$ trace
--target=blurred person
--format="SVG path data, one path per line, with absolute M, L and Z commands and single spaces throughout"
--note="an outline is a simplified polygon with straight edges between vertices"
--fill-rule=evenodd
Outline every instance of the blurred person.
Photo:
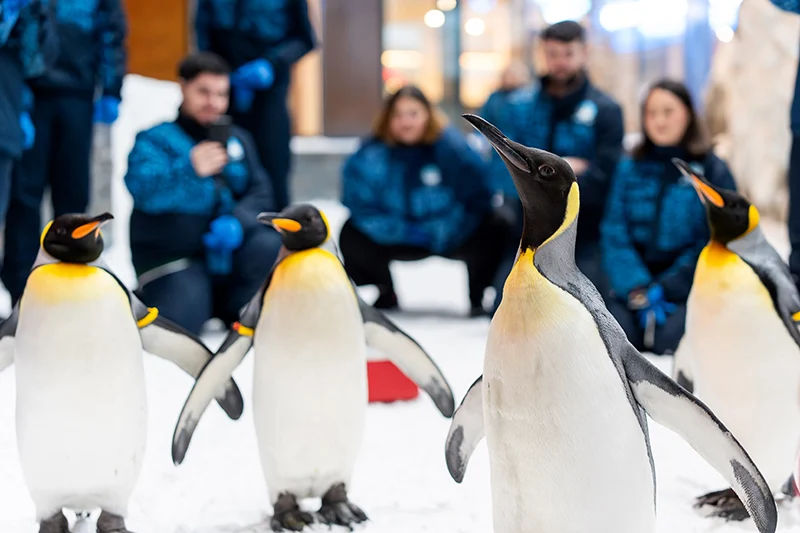
M 790 125 L 792 133 L 792 144 L 788 174 L 789 200 L 788 226 L 791 251 L 789 262 L 789 268 L 796 282 L 800 288 L 800 68 L 798 70 L 794 96 L 790 114 Z M 800 14 L 800 0 L 770 0 L 773 4 L 782 9 L 789 12 Z
M 491 284 L 509 233 L 507 224 L 499 217 L 494 216 L 491 205 L 491 191 L 485 184 L 485 163 L 455 128 L 446 126 L 443 117 L 417 87 L 406 86 L 387 98 L 371 135 L 346 162 L 343 169 L 343 203 L 350 211 L 350 217 L 341 231 L 340 246 L 347 271 L 357 285 L 376 285 L 380 293 L 374 305 L 381 309 L 397 309 L 398 302 L 389 268 L 391 260 L 414 261 L 436 255 L 465 261 L 469 277 L 469 296 L 472 317 L 484 314 L 482 303 L 484 290 Z
M 4 221 L 8 205 L 13 171 L 24 150 L 30 148 L 34 141 L 35 133 L 29 111 L 32 105 L 32 96 L 26 85 L 26 80 L 43 74 L 56 58 L 58 43 L 51 6 L 44 0 L 3 0 L 0 12 L 0 126 L 0 212 L 0 224 Z M 38 250 L 38 234 L 33 240 Z
M 234 70 L 231 79 L 232 87 L 231 110 L 235 123 L 250 132 L 255 141 L 262 164 L 270 177 L 278 211 L 289 204 L 289 176 L 291 164 L 291 125 L 287 101 L 292 66 L 316 46 L 316 39 L 309 19 L 307 0 L 241 0 L 234 2 L 227 0 L 198 0 L 195 21 L 197 49 L 215 53 L 224 58 Z
M 125 182 L 134 202 L 130 223 L 132 262 L 139 280 L 139 290 L 143 301 L 158 308 L 162 314 L 196 334 L 200 333 L 206 321 L 216 316 L 230 325 L 267 276 L 277 255 L 281 243 L 279 233 L 256 221 L 259 212 L 275 210 L 270 184 L 249 134 L 236 126 L 225 127 L 224 115 L 229 103 L 229 67 L 223 59 L 211 53 L 198 53 L 186 57 L 178 67 L 183 99 L 175 121 L 163 123 L 138 134 L 130 155 Z
M 488 121 L 502 129 L 498 124 L 502 125 L 507 121 L 504 117 L 504 110 L 507 109 L 507 99 L 514 91 L 531 83 L 531 72 L 527 65 L 521 60 L 512 60 L 508 66 L 504 69 L 501 75 L 499 88 L 490 95 L 484 105 L 479 112 L 479 115 Z
M 58 38 L 58 54 L 52 67 L 43 75 L 30 80 L 29 86 L 32 92 L 31 114 L 35 140 L 13 175 L 5 239 L 4 264 L 0 275 L 14 302 L 19 299 L 38 251 L 41 228 L 41 206 L 45 191 L 49 185 L 54 216 L 86 212 L 90 199 L 90 172 L 93 123 L 112 124 L 117 118 L 126 66 L 126 17 L 120 0 L 58 0 L 54 5 Z
M 652 85 L 642 104 L 642 141 L 629 157 L 623 158 L 615 174 L 607 208 L 601 227 L 604 266 L 612 287 L 607 302 L 609 309 L 625 331 L 631 343 L 640 350 L 650 350 L 655 354 L 673 353 L 684 332 L 686 305 L 700 253 L 710 239 L 705 210 L 692 185 L 671 162 L 672 158 L 679 158 L 687 162 L 715 186 L 735 190 L 734 179 L 725 163 L 714 154 L 700 119 L 697 115 L 688 89 L 680 82 L 663 80 Z
M 622 153 L 624 130 L 622 110 L 618 103 L 591 83 L 587 73 L 588 49 L 584 27 L 573 21 L 563 21 L 548 27 L 541 37 L 548 74 L 532 85 L 511 93 L 507 98 L 503 131 L 511 139 L 524 145 L 546 150 L 564 158 L 572 168 L 578 180 L 581 196 L 581 209 L 576 242 L 576 262 L 581 271 L 603 292 L 607 292 L 607 283 L 601 264 L 599 237 L 599 226 L 607 198 L 612 175 Z M 518 236 L 522 229 L 521 207 L 516 190 L 505 166 L 497 154 L 493 152 L 491 173 L 494 189 L 504 195 L 507 211 L 515 213 Z M 496 306 L 500 300 L 505 277 L 511 270 L 518 243 L 514 242 L 508 249 L 494 285 L 497 291 Z

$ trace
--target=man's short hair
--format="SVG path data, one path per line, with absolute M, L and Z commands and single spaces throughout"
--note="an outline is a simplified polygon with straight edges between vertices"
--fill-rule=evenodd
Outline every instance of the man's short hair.
M 230 67 L 226 61 L 218 55 L 210 52 L 197 52 L 189 55 L 183 59 L 179 65 L 178 72 L 179 77 L 187 82 L 191 81 L 198 76 L 205 73 L 209 73 L 219 75 L 229 75 L 231 71 Z
M 556 23 L 546 28 L 542 35 L 542 40 L 553 40 L 565 43 L 570 43 L 575 41 L 586 42 L 586 38 L 585 29 L 577 22 L 569 20 Z

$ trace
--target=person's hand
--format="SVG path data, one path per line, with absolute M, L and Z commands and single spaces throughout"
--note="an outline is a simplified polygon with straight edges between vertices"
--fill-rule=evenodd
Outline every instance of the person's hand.
M 104 96 L 95 103 L 94 114 L 94 121 L 104 124 L 112 124 L 117 120 L 119 112 L 119 106 L 121 102 L 119 98 L 108 96 Z
M 231 76 L 231 84 L 237 87 L 244 87 L 253 90 L 265 90 L 271 87 L 274 81 L 274 69 L 271 63 L 265 59 L 261 58 L 249 62 L 238 68 Z
M 23 142 L 22 144 L 23 150 L 28 150 L 34 145 L 35 139 L 35 128 L 30 115 L 27 111 L 20 114 L 20 124 L 23 134 Z
M 578 158 L 574 157 L 564 157 L 563 159 L 569 164 L 573 171 L 576 176 L 581 175 L 587 171 L 589 167 L 589 162 L 585 159 Z
M 207 177 L 212 176 L 220 172 L 228 162 L 227 150 L 218 142 L 204 141 L 199 143 L 191 149 L 190 156 L 191 163 L 197 175 L 201 177 Z
M 666 321 L 667 317 L 677 309 L 676 305 L 665 300 L 662 286 L 655 284 L 646 289 L 639 289 L 631 292 L 628 299 L 628 307 L 636 311 L 640 326 L 645 329 L 647 325 L 649 316 L 653 315 L 656 325 L 662 326 Z

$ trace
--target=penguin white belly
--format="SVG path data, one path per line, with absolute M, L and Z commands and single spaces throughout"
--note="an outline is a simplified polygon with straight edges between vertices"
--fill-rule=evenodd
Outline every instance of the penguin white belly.
M 138 478 L 146 440 L 146 403 L 142 348 L 138 330 L 125 293 L 108 273 L 92 266 L 57 264 L 38 267 L 31 274 L 22 300 L 16 338 L 16 422 L 19 453 L 25 479 L 39 518 L 47 518 L 63 507 L 79 510 L 90 510 L 99 507 L 119 515 L 126 514 L 128 501 Z
M 512 273 L 501 304 L 490 328 L 484 370 L 484 423 L 490 460 L 494 529 L 498 533 L 645 533 L 654 531 L 655 519 L 653 477 L 643 432 L 589 311 L 578 301 L 536 273 Z
M 281 492 L 289 492 L 299 497 L 320 497 L 336 483 L 348 483 L 362 442 L 367 403 L 366 346 L 362 319 L 352 287 L 338 259 L 324 250 L 314 249 L 291 255 L 277 267 L 265 297 L 263 309 L 255 332 L 254 397 L 254 417 L 263 471 L 273 502 Z
M 713 252 L 704 252 L 698 265 L 695 284 L 688 303 L 686 337 L 696 395 L 713 410 L 743 445 L 761 471 L 773 491 L 777 493 L 791 474 L 800 441 L 800 350 L 789 334 L 776 312 L 769 294 L 753 270 L 734 254 L 723 257 Z

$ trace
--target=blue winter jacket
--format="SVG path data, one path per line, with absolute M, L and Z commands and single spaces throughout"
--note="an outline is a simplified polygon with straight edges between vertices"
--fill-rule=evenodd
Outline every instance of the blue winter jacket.
M 121 89 L 126 69 L 127 56 L 124 42 L 127 34 L 126 17 L 120 0 L 57 0 L 55 4 L 59 43 L 59 55 L 53 67 L 43 76 L 32 81 L 30 85 L 35 94 L 54 92 L 93 98 L 97 90 L 101 90 L 103 96 L 121 98 Z
M 545 76 L 540 82 L 515 91 L 506 99 L 507 107 L 501 115 L 499 127 L 507 137 L 524 145 L 546 150 L 562 157 L 575 157 L 588 160 L 590 164 L 588 171 L 578 177 L 581 194 L 581 212 L 577 238 L 581 241 L 595 241 L 598 237 L 598 229 L 604 209 L 612 175 L 621 155 L 624 127 L 621 107 L 607 95 L 595 87 L 587 80 L 571 94 L 559 99 L 552 98 L 543 88 L 549 82 Z M 491 175 L 493 187 L 510 197 L 518 197 L 510 174 L 500 158 L 493 150 Z
M 0 151 L 14 158 L 21 156 L 23 135 L 20 125 L 20 115 L 27 107 L 24 101 L 25 87 L 25 79 L 41 75 L 54 61 L 58 51 L 58 40 L 51 6 L 47 0 L 33 0 L 18 13 L 10 13 L 0 7 Z
M 271 186 L 265 171 L 259 161 L 252 139 L 248 133 L 235 126 L 228 144 L 229 163 L 224 167 L 221 177 L 197 177 L 190 160 L 190 150 L 202 139 L 202 133 L 195 134 L 199 127 L 184 127 L 185 118 L 180 117 L 176 122 L 163 123 L 138 134 L 129 157 L 125 183 L 134 201 L 130 232 L 133 264 L 138 274 L 178 259 L 201 257 L 204 253 L 202 235 L 207 232 L 211 221 L 220 215 L 231 214 L 237 217 L 246 234 L 262 226 L 256 219 L 258 213 L 274 209 L 274 202 Z
M 798 69 L 797 78 L 795 86 L 795 92 L 791 112 L 791 126 L 792 130 L 795 135 L 800 135 L 800 69 Z M 784 10 L 795 13 L 800 14 L 800 0 L 771 0 L 776 6 Z
M 343 204 L 350 209 L 352 224 L 376 242 L 383 245 L 416 244 L 412 236 L 415 227 L 431 237 L 429 248 L 433 253 L 445 253 L 456 248 L 475 230 L 491 208 L 491 192 L 485 182 L 485 164 L 481 157 L 469 147 L 461 134 L 453 128 L 446 128 L 434 145 L 402 146 L 391 146 L 371 137 L 346 162 L 343 169 Z
M 623 158 L 617 169 L 601 229 L 601 242 L 604 267 L 609 278 L 612 290 L 617 298 L 625 301 L 632 290 L 646 287 L 653 283 L 662 285 L 666 300 L 676 303 L 684 303 L 689 295 L 699 254 L 710 238 L 705 209 L 694 188 L 669 161 L 673 157 L 680 157 L 702 172 L 708 181 L 719 187 L 735 190 L 733 177 L 724 162 L 711 153 L 699 160 L 676 148 L 656 149 L 645 159 Z
M 275 70 L 275 83 L 279 83 L 281 79 L 288 79 L 290 66 L 315 47 L 316 41 L 308 16 L 307 0 L 198 0 L 195 22 L 197 45 L 200 50 L 210 51 L 222 56 L 234 70 L 253 59 L 264 58 L 271 62 Z

